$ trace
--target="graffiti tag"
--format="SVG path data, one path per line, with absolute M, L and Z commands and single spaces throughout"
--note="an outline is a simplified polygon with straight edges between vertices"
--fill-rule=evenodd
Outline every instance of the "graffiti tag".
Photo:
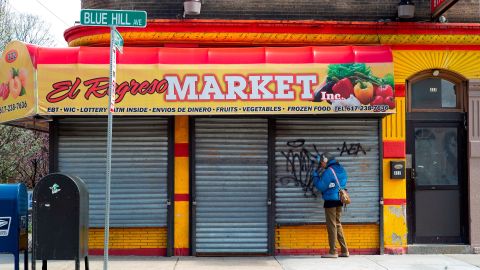
M 313 147 L 316 153 L 312 153 L 305 148 L 304 149 L 305 139 L 298 139 L 296 140 L 288 141 L 287 144 L 290 148 L 287 152 L 281 151 L 282 155 L 286 157 L 286 170 L 290 175 L 282 177 L 278 180 L 284 185 L 286 185 L 292 181 L 296 186 L 300 186 L 303 190 L 306 197 L 317 197 L 314 190 L 313 181 L 313 171 L 315 170 L 320 171 L 321 167 L 316 157 L 320 155 L 315 145 Z
M 360 143 L 352 143 L 348 145 L 346 144 L 348 143 L 344 142 L 341 148 L 338 148 L 336 149 L 340 151 L 340 156 L 341 156 L 345 153 L 347 153 L 347 155 L 358 155 L 358 153 L 362 153 L 365 155 L 367 154 L 366 151 L 370 151 L 370 149 L 364 149 Z

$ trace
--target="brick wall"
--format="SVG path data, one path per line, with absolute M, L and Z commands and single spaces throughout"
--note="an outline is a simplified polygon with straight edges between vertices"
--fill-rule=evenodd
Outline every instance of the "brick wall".
M 354 21 L 376 21 L 382 19 L 395 20 L 397 15 L 397 6 L 400 0 L 369 1 L 365 0 L 345 0 L 341 1 L 329 0 L 320 1 L 304 0 L 279 0 L 275 1 L 255 0 L 205 0 L 200 15 L 189 18 L 210 19 L 264 19 L 287 20 L 325 20 Z M 181 18 L 183 13 L 183 0 L 162 1 L 154 0 L 134 0 L 126 1 L 110 0 L 106 1 L 96 0 L 82 0 L 82 8 L 104 9 L 128 9 L 147 10 L 149 19 L 158 18 Z M 447 15 L 450 22 L 478 22 L 480 0 L 462 0 L 457 3 Z M 430 0 L 414 0 L 416 8 L 416 21 L 428 21 L 430 17 Z
M 480 0 L 461 0 L 455 4 L 455 5 L 443 15 L 447 18 L 448 22 L 467 22 L 480 23 Z
M 163 256 L 166 254 L 167 238 L 167 228 L 110 228 L 110 238 L 109 245 L 110 249 L 109 254 L 116 255 L 156 255 Z M 90 228 L 89 233 L 89 246 L 90 254 L 95 255 L 103 254 L 104 242 L 104 232 L 103 228 Z
M 280 226 L 276 228 L 275 243 L 276 241 L 275 253 L 282 255 L 315 255 L 327 253 L 329 248 L 326 227 L 325 225 L 304 225 L 300 226 Z M 373 224 L 369 225 L 343 225 L 345 238 L 351 254 L 379 254 L 379 225 Z M 337 242 L 337 247 L 339 247 Z

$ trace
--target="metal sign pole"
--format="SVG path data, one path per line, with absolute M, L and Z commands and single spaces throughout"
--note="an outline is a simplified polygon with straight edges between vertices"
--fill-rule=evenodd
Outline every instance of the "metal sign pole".
M 110 65 L 109 88 L 109 93 L 110 97 L 109 99 L 108 120 L 107 143 L 107 153 L 106 176 L 106 181 L 105 204 L 105 216 L 104 239 L 104 265 L 103 269 L 108 270 L 108 258 L 109 236 L 109 228 L 110 206 L 110 195 L 111 173 L 112 140 L 112 132 L 113 116 L 115 100 L 115 94 L 116 60 L 116 48 L 114 44 L 115 40 L 113 39 L 115 38 L 114 31 L 117 31 L 113 25 L 111 28 L 110 51 Z

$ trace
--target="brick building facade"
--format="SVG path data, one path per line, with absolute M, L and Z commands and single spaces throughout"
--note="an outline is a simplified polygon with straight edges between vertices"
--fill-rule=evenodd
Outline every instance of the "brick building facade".
M 146 10 L 148 14 L 147 28 L 117 27 L 125 42 L 126 54 L 119 57 L 119 88 L 135 96 L 130 100 L 146 113 L 119 113 L 117 135 L 118 144 L 112 195 L 112 204 L 111 255 L 229 255 L 322 254 L 329 250 L 321 197 L 315 196 L 310 179 L 310 160 L 295 151 L 301 149 L 310 158 L 322 151 L 331 151 L 348 169 L 353 203 L 345 214 L 345 232 L 352 254 L 401 254 L 415 251 L 415 245 L 458 247 L 464 252 L 478 252 L 480 247 L 480 217 L 478 213 L 480 182 L 479 84 L 480 76 L 480 25 L 478 21 L 479 1 L 460 1 L 444 14 L 448 24 L 431 21 L 431 1 L 415 0 L 415 17 L 404 21 L 397 18 L 398 1 L 262 1 L 204 0 L 200 16 L 183 15 L 183 1 L 110 1 L 82 0 L 82 9 Z M 20 124 L 46 125 L 52 139 L 51 170 L 79 174 L 91 189 L 90 247 L 93 254 L 103 253 L 101 173 L 102 125 L 105 118 L 103 113 L 49 112 L 43 107 L 58 102 L 50 91 L 70 82 L 70 94 L 61 97 L 72 102 L 85 90 L 84 106 L 99 106 L 93 97 L 101 98 L 104 88 L 99 87 L 108 62 L 105 56 L 110 37 L 109 28 L 77 25 L 64 31 L 70 49 L 26 47 L 38 72 L 39 109 L 36 114 L 48 119 L 48 124 L 27 117 Z M 376 85 L 385 85 L 389 75 L 394 93 L 387 111 L 324 113 L 274 113 L 283 107 L 269 107 L 270 112 L 249 113 L 249 107 L 240 113 L 208 111 L 223 105 L 236 107 L 214 85 L 222 79 L 242 96 L 237 84 L 227 81 L 230 73 L 253 79 L 244 85 L 259 83 L 255 76 L 270 72 L 279 76 L 319 72 L 318 80 L 311 87 L 317 90 L 340 81 L 325 74 L 333 66 L 366 63 L 370 71 L 385 80 Z M 197 86 L 195 79 L 210 93 L 210 103 L 200 108 L 199 93 L 184 85 Z M 155 93 L 179 98 L 182 110 L 163 99 L 144 98 Z M 180 89 L 176 97 L 159 82 L 162 76 Z M 397 178 L 391 171 L 394 166 L 392 162 L 405 164 L 404 176 Z M 262 106 L 271 100 L 257 102 L 244 98 L 242 106 Z M 351 79 L 356 85 L 363 79 L 356 73 Z M 302 102 L 313 99 L 305 89 Z M 142 80 L 148 87 L 137 89 Z

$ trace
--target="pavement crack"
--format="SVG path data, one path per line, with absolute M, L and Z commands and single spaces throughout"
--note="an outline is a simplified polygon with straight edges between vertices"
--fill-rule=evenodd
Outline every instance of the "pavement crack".
M 276 256 L 273 256 L 276 261 L 280 266 L 282 270 L 286 270 L 283 266 L 279 261 Z
M 371 261 L 375 263 L 377 265 L 384 269 L 388 270 L 388 268 L 380 264 L 376 261 L 369 258 L 368 256 L 364 256 L 365 259 L 366 257 L 366 259 Z
M 179 261 L 180 257 L 177 257 L 177 259 L 173 268 L 173 270 L 175 270 Z

